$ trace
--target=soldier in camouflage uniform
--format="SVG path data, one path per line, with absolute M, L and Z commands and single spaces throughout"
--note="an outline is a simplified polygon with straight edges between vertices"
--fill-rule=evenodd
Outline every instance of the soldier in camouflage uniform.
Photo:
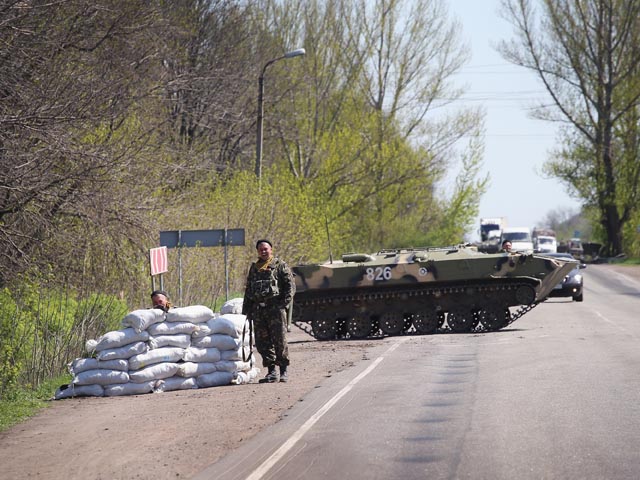
M 292 272 L 286 263 L 273 255 L 272 246 L 270 241 L 263 239 L 255 243 L 259 259 L 251 265 L 247 279 L 243 305 L 243 312 L 254 324 L 256 347 L 263 360 L 263 366 L 268 368 L 268 372 L 264 379 L 260 379 L 260 383 L 284 382 L 288 380 L 287 368 L 289 364 L 289 359 L 286 335 L 288 322 L 287 309 L 291 308 L 295 289 Z M 280 376 L 278 377 L 276 366 L 280 367 Z

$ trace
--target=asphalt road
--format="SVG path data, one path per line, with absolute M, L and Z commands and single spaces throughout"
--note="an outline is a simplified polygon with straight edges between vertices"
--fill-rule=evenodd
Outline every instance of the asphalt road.
M 257 435 L 243 447 L 201 472 L 197 479 L 398 479 L 640 479 L 640 282 L 632 281 L 592 264 L 583 272 L 585 277 L 584 303 L 555 298 L 543 303 L 503 331 L 484 334 L 451 334 L 386 338 L 359 367 L 341 372 L 294 407 L 283 421 Z

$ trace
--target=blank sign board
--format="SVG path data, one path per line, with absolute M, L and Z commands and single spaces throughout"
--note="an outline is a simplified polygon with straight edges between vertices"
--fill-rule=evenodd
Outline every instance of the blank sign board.
M 216 230 L 192 230 L 160 231 L 160 246 L 165 246 L 168 248 L 174 248 L 179 246 L 186 247 L 208 247 L 231 246 L 245 246 L 245 233 L 244 229 L 220 229 Z M 225 239 L 225 231 L 226 233 L 226 242 Z

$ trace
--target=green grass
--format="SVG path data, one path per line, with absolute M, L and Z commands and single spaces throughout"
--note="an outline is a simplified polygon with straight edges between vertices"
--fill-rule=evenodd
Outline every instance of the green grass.
M 36 389 L 21 388 L 17 388 L 5 393 L 0 400 L 0 432 L 5 430 L 29 418 L 42 409 L 47 407 L 49 404 L 48 400 L 53 398 L 56 388 L 62 384 L 67 383 L 71 380 L 71 375 L 65 375 L 46 382 Z
M 624 261 L 623 264 L 630 265 L 640 265 L 640 258 L 629 258 Z
M 610 263 L 614 263 L 620 265 L 640 265 L 640 258 L 626 258 L 624 259 L 618 260 L 614 260 Z

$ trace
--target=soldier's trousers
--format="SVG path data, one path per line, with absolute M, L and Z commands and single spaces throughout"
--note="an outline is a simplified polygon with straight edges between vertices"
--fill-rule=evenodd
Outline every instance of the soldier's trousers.
M 264 308 L 257 308 L 252 316 L 254 328 L 256 347 L 262 358 L 264 367 L 269 367 L 277 365 L 281 367 L 285 367 L 289 365 L 289 356 L 286 336 L 287 330 L 287 315 L 286 310 L 268 306 Z

